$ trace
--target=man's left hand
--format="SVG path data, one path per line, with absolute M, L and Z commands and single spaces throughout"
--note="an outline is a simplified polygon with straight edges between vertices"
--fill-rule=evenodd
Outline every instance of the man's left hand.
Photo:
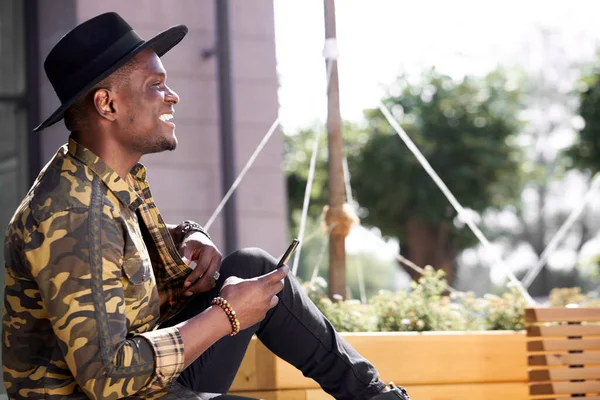
M 188 265 L 196 264 L 194 269 L 186 278 L 184 282 L 184 286 L 187 290 L 185 296 L 206 292 L 214 288 L 216 283 L 215 276 L 221 265 L 222 255 L 213 242 L 205 235 L 199 232 L 193 232 L 186 237 L 179 249 L 179 252 L 182 256 L 183 261 Z

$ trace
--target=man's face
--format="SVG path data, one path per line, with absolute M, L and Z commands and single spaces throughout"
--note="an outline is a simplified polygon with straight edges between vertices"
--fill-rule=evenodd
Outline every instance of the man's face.
M 118 92 L 119 102 L 119 135 L 118 140 L 125 146 L 136 152 L 143 154 L 155 153 L 175 149 L 177 145 L 177 139 L 175 135 L 175 124 L 170 121 L 173 117 L 174 107 L 179 101 L 179 97 L 166 84 L 166 72 L 159 57 L 151 50 L 145 50 L 136 56 L 136 63 L 127 81 Z

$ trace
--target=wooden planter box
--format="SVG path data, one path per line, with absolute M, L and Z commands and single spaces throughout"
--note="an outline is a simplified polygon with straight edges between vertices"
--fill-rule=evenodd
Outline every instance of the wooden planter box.
M 519 400 L 528 398 L 526 339 L 524 332 L 493 331 L 489 332 L 438 332 L 416 333 L 346 333 L 342 335 L 356 350 L 376 366 L 383 380 L 405 386 L 414 400 Z M 331 399 L 314 381 L 305 377 L 291 365 L 275 356 L 254 337 L 251 343 L 232 387 L 232 393 L 271 400 L 306 399 Z

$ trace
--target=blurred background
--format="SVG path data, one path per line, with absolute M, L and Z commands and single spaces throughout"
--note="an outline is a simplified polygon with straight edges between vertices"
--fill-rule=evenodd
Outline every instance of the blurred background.
M 507 281 L 507 267 L 519 278 L 540 261 L 540 256 L 574 209 L 580 205 L 600 164 L 600 133 L 598 125 L 598 56 L 600 31 L 594 15 L 600 4 L 592 1 L 509 1 L 501 4 L 472 1 L 347 1 L 336 2 L 341 114 L 344 121 L 343 134 L 353 193 L 362 226 L 354 228 L 346 240 L 348 285 L 357 299 L 360 279 L 364 279 L 368 296 L 387 285 L 391 289 L 408 286 L 408 280 L 417 276 L 411 269 L 404 271 L 396 261 L 397 251 L 417 264 L 443 268 L 452 286 L 480 294 L 504 292 Z M 320 52 L 324 35 L 322 1 L 296 2 L 275 1 L 275 11 L 280 108 L 284 129 L 284 165 L 287 177 L 291 233 L 297 231 L 314 131 L 322 126 L 326 109 L 324 61 Z M 554 287 L 580 287 L 585 291 L 597 290 L 600 252 L 598 190 L 591 190 L 586 206 L 545 262 L 529 291 L 534 297 L 544 299 Z M 493 245 L 486 249 L 480 244 L 377 109 L 380 98 L 389 109 Z M 312 229 L 318 229 L 322 206 L 327 203 L 327 152 L 324 137 L 312 192 Z M 321 255 L 325 234 L 303 248 L 300 275 L 308 279 Z M 327 255 L 318 272 L 326 277 Z
M 452 287 L 481 294 L 505 291 L 508 268 L 520 279 L 533 267 L 574 208 L 580 206 L 600 165 L 600 26 L 597 22 L 600 4 L 594 0 L 481 2 L 461 0 L 454 1 L 344 0 L 336 3 L 341 132 L 350 180 L 346 190 L 347 201 L 360 220 L 345 239 L 347 298 L 367 298 L 381 290 L 406 288 L 418 274 L 398 263 L 399 254 L 419 265 L 443 269 Z M 142 0 L 93 2 L 82 0 L 0 0 L 0 226 L 5 227 L 38 172 L 69 136 L 62 122 L 36 135 L 31 130 L 59 105 L 43 71 L 43 62 L 51 47 L 74 26 L 102 12 L 117 11 L 146 39 L 175 24 L 186 24 L 191 29 L 187 38 L 163 58 L 169 85 L 182 97 L 175 116 L 180 147 L 174 152 L 144 157 L 155 200 L 169 223 L 192 219 L 205 224 L 278 115 L 280 124 L 209 231 L 224 253 L 239 247 L 258 246 L 278 256 L 298 233 L 315 132 L 325 129 L 327 106 L 327 75 L 323 51 L 325 34 L 323 0 Z M 596 290 L 600 282 L 600 192 L 592 189 L 589 200 L 543 266 L 529 290 L 534 297 L 544 299 L 554 287 L 579 287 L 586 292 Z M 321 135 L 298 273 L 301 280 L 328 276 L 328 232 L 322 223 L 323 207 L 328 203 L 327 134 Z M 376 107 L 381 99 L 493 245 L 483 248 Z

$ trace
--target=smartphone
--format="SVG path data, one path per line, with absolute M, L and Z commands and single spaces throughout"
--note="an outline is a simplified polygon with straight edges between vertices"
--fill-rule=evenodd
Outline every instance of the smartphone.
M 278 269 L 288 262 L 292 254 L 300 243 L 298 239 L 294 238 L 290 245 L 279 261 L 276 268 Z

